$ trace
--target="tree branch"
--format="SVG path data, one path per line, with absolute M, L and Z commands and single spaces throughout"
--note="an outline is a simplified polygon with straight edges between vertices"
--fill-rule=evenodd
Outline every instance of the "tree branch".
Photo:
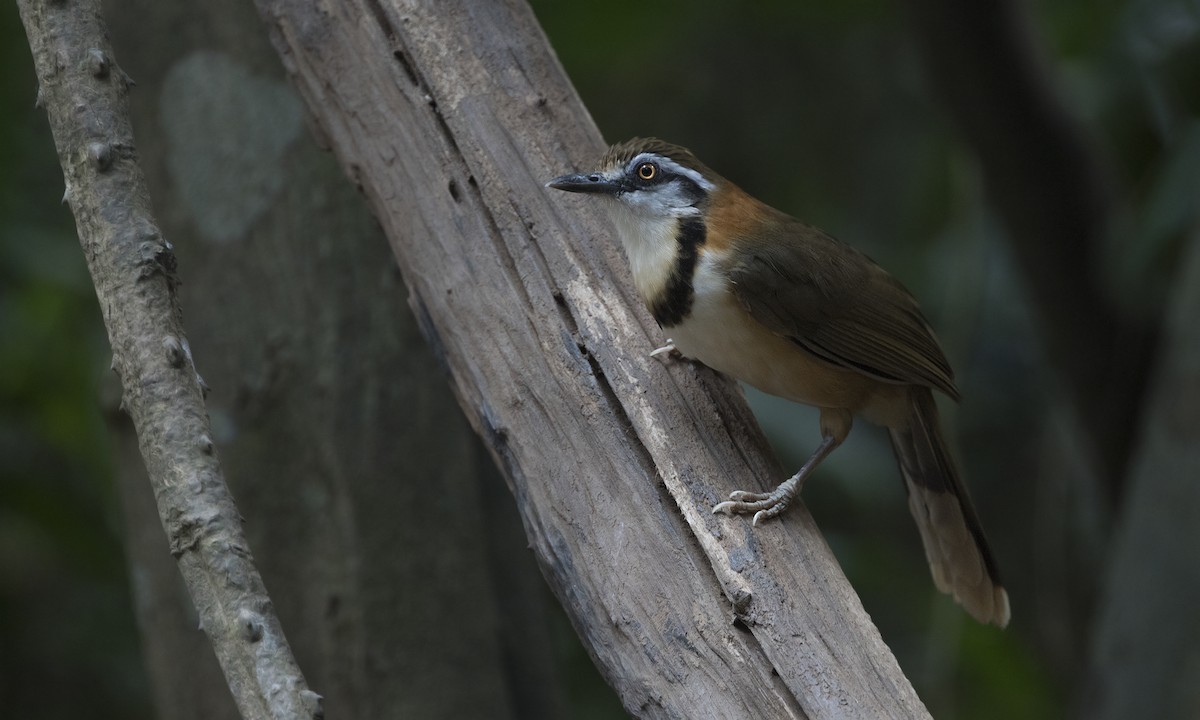
M 113 349 L 113 368 L 123 382 L 123 402 L 134 423 L 168 540 L 244 719 L 320 717 L 320 697 L 308 689 L 291 653 L 241 531 L 239 514 L 226 487 L 214 447 L 203 397 L 203 382 L 196 372 L 175 296 L 175 257 L 153 219 L 145 181 L 137 163 L 127 104 L 129 80 L 112 59 L 98 0 L 80 0 L 72 3 L 20 0 L 18 4 L 30 43 L 40 84 L 39 100 L 46 108 L 66 181 L 65 199 L 71 206 Z
M 524 2 L 327 0 L 311 3 L 257 0 L 285 66 L 313 113 L 320 135 L 368 198 L 389 237 L 411 293 L 410 305 L 455 384 L 462 407 L 507 476 L 543 571 L 605 675 L 634 715 L 654 717 L 924 718 L 928 715 L 846 581 L 813 521 L 800 507 L 783 522 L 756 529 L 742 518 L 713 517 L 710 507 L 735 487 L 773 487 L 780 474 L 735 385 L 694 364 L 662 364 L 646 356 L 662 336 L 637 299 L 610 229 L 592 207 L 544 191 L 546 179 L 595 160 L 604 144 Z

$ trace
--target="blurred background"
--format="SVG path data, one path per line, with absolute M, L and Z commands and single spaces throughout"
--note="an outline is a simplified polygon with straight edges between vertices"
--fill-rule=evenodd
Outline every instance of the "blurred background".
M 942 411 L 1013 600 L 1009 630 L 978 626 L 933 588 L 886 437 L 862 423 L 805 489 L 804 499 L 904 670 L 936 718 L 1200 717 L 1200 473 L 1200 315 L 1197 216 L 1200 197 L 1200 5 L 1194 0 L 1042 0 L 1032 4 L 907 2 L 533 2 L 533 10 L 607 141 L 654 135 L 684 145 L 742 188 L 867 252 L 916 294 L 956 369 L 963 402 Z M 197 8 L 134 1 L 107 8 L 117 58 L 134 79 L 135 130 L 163 224 L 180 257 L 186 318 L 227 467 L 265 577 L 311 684 L 330 698 L 330 717 L 623 717 L 538 576 L 507 493 L 443 387 L 411 321 L 395 324 L 405 296 L 374 221 L 329 157 L 316 149 L 250 4 L 222 0 Z M 62 180 L 17 11 L 7 5 L 0 19 L 0 471 L 0 702 L 11 717 L 228 717 L 231 709 L 168 558 L 111 372 L 105 332 L 62 193 Z M 798 467 L 819 439 L 815 412 L 747 391 L 785 467 Z M 395 467 L 449 488 L 464 509 L 453 522 L 399 528 Z M 396 558 L 426 533 L 439 537 L 437 557 Z M 469 640 L 465 649 L 445 647 L 440 612 Z M 395 415 L 396 407 L 420 407 L 418 427 Z M 303 447 L 282 460 L 275 447 Z

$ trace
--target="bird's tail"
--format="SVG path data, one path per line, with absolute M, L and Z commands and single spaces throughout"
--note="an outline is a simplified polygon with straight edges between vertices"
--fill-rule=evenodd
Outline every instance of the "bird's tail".
M 978 621 L 1003 627 L 1009 622 L 1010 612 L 1008 598 L 972 504 L 941 434 L 936 404 L 931 389 L 915 386 L 910 393 L 910 425 L 904 430 L 890 429 L 891 441 L 906 484 L 910 509 L 917 523 L 933 578 L 939 590 L 951 595 Z

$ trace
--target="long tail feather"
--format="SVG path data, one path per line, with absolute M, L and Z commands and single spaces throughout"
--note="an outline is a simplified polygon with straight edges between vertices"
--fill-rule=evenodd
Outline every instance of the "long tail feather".
M 980 622 L 1006 626 L 1010 617 L 1008 598 L 967 491 L 959 477 L 951 456 L 941 435 L 937 409 L 931 390 L 919 386 L 911 391 L 911 416 L 909 427 L 902 430 L 890 429 L 892 444 L 906 483 L 910 508 L 918 527 L 935 584 L 941 591 L 949 594 Z

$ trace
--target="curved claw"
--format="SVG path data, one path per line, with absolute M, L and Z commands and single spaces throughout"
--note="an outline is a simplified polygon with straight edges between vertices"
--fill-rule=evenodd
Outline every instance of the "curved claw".
M 757 512 L 754 524 L 757 524 L 760 515 L 765 515 L 763 519 L 768 519 L 777 515 L 788 505 L 788 499 L 778 498 L 770 494 L 750 493 L 738 491 L 731 494 L 732 499 L 717 504 L 712 508 L 713 513 L 739 514 Z
M 788 506 L 788 501 L 784 499 L 774 503 L 771 507 L 758 511 L 754 516 L 752 522 L 752 526 L 757 527 L 763 523 L 780 515 Z
M 666 354 L 669 359 L 678 360 L 682 358 L 682 353 L 676 348 L 672 339 L 668 338 L 665 345 L 654 350 L 649 355 L 651 358 Z
M 735 513 L 735 509 L 736 503 L 732 501 L 724 501 L 719 503 L 712 508 L 712 514 L 716 514 L 723 513 L 731 515 Z
M 730 500 L 739 503 L 745 503 L 763 501 L 771 498 L 772 493 L 755 493 L 741 490 L 730 493 Z

